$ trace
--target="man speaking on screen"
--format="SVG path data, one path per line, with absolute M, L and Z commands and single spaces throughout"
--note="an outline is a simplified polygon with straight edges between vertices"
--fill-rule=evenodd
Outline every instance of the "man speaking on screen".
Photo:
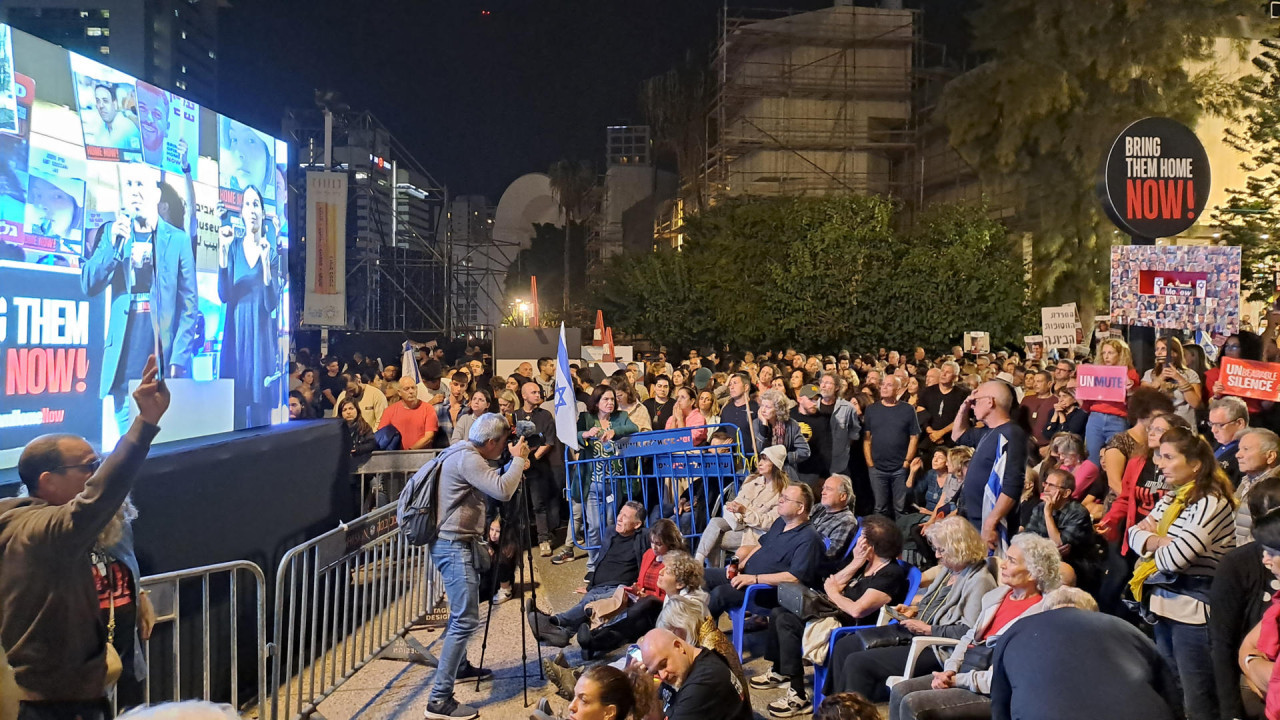
M 81 269 L 81 289 L 91 297 L 112 289 L 101 372 L 100 397 L 112 397 L 118 430 L 122 436 L 128 427 L 128 381 L 140 379 L 148 356 L 159 350 L 157 361 L 165 377 L 184 377 L 188 374 L 198 317 L 196 270 L 191 237 L 159 217 L 160 171 L 142 163 L 123 163 L 118 166 L 121 197 L 120 210 L 113 222 L 103 226 L 95 248 Z

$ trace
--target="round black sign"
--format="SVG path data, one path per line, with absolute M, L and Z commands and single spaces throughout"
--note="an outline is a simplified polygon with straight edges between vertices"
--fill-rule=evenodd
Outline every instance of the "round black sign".
M 1194 224 L 1205 208 L 1210 188 L 1210 167 L 1205 149 L 1194 133 L 1184 125 L 1168 118 L 1152 117 L 1133 122 L 1118 135 L 1106 157 L 1099 191 L 1104 209 L 1112 221 L 1124 231 L 1136 237 L 1150 239 L 1171 237 L 1182 233 Z

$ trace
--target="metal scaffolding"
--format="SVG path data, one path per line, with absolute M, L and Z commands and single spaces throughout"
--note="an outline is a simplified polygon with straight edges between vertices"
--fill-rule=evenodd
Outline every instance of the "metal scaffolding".
M 708 158 L 701 174 L 710 198 L 743 195 L 796 195 L 858 192 L 908 196 L 915 179 L 908 159 L 918 148 L 912 113 L 914 73 L 923 40 L 918 11 L 842 6 L 791 14 L 768 11 L 743 11 L 731 17 L 725 5 L 713 65 L 718 87 L 707 117 Z
M 474 317 L 474 275 L 492 272 L 489 268 L 478 269 L 458 260 L 471 257 L 476 248 L 464 245 L 455 248 L 449 229 L 449 193 L 370 112 L 334 112 L 333 117 L 333 170 L 347 172 L 350 187 L 347 233 L 347 282 L 348 328 L 352 330 L 429 332 L 450 336 L 471 330 L 467 320 Z M 306 171 L 323 169 L 324 133 L 323 113 L 317 109 L 286 111 L 283 130 L 298 154 L 290 170 L 289 184 L 296 200 L 291 205 L 291 226 L 305 228 Z M 300 251 L 292 256 L 291 269 L 297 287 L 304 287 L 305 255 Z M 296 316 L 300 316 L 302 293 L 294 295 Z

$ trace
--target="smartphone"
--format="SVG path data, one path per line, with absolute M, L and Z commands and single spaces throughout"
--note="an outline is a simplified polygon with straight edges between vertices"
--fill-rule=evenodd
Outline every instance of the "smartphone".
M 907 616 L 896 610 L 896 607 L 887 604 L 884 609 L 887 615 L 893 619 L 901 622 L 910 619 Z

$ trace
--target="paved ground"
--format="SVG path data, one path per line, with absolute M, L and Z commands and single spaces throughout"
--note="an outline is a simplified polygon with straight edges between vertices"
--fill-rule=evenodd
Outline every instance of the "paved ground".
M 529 662 L 529 700 L 532 707 L 540 697 L 550 697 L 555 711 L 562 712 L 568 703 L 554 695 L 554 687 L 539 677 L 538 650 L 521 612 L 519 602 L 513 599 L 493 609 L 484 664 L 495 671 L 495 680 L 481 684 L 478 693 L 474 681 L 458 685 L 457 696 L 460 701 L 476 706 L 485 718 L 502 719 L 527 717 L 522 694 L 521 665 L 521 636 L 525 638 Z M 433 668 L 399 661 L 375 660 L 340 687 L 336 693 L 320 705 L 320 713 L 328 720 L 372 720 L 420 718 L 427 701 Z M 537 591 L 539 607 L 550 612 L 562 610 L 577 602 L 580 597 L 573 590 L 581 586 L 585 567 L 585 559 L 555 567 L 535 553 L 534 577 L 540 582 Z M 752 691 L 757 718 L 766 718 L 765 705 L 784 694 L 785 690 Z M 440 630 L 417 630 L 412 635 L 434 652 L 438 651 L 441 635 Z M 767 661 L 749 654 L 748 676 L 767 670 Z M 472 641 L 468 656 L 473 663 L 479 663 L 483 629 Z M 564 651 L 571 665 L 582 664 L 575 643 Z M 488 602 L 482 602 L 480 608 L 482 621 L 489 608 Z M 544 658 L 553 655 L 556 648 L 543 647 Z M 728 617 L 722 619 L 722 628 L 728 629 Z M 763 643 L 749 644 L 749 650 Z

